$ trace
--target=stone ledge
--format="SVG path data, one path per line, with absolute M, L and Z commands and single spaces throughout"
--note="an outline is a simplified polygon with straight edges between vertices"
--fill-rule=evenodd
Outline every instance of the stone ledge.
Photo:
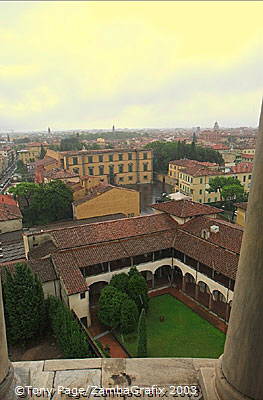
M 102 359 L 100 358 L 88 358 L 86 359 L 62 359 L 48 360 L 44 361 L 44 371 L 60 371 L 84 369 L 95 369 L 99 368 L 100 369 L 102 365 Z

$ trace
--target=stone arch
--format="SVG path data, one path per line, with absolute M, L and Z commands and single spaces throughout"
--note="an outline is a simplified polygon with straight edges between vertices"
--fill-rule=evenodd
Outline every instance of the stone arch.
M 154 288 L 168 286 L 170 286 L 172 281 L 172 267 L 169 265 L 164 265 L 157 267 L 154 271 Z
M 187 272 L 184 276 L 185 290 L 186 294 L 194 298 L 195 298 L 195 292 L 196 282 L 194 277 L 191 273 Z
M 174 266 L 173 273 L 173 278 L 174 286 L 178 289 L 182 289 L 183 277 L 183 271 L 178 266 Z
M 102 289 L 108 285 L 108 282 L 106 281 L 97 281 L 89 285 L 89 303 L 91 307 L 97 305 L 99 300 L 100 294 Z
M 206 307 L 209 308 L 209 304 L 211 293 L 210 289 L 206 282 L 199 280 L 197 284 L 197 298 L 200 303 Z
M 146 270 L 141 270 L 140 272 L 145 279 L 147 283 L 149 289 L 152 289 L 153 287 L 153 275 L 154 275 L 152 271 L 150 270 L 144 269 Z
M 218 290 L 213 290 L 212 295 L 212 305 L 211 310 L 221 318 L 225 320 L 226 318 L 227 320 L 227 306 L 226 297 Z

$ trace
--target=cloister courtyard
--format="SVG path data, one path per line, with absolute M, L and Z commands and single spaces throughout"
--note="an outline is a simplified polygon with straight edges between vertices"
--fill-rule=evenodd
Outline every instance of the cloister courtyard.
M 148 357 L 180 357 L 189 358 L 217 358 L 223 353 L 225 338 L 225 334 L 201 317 L 180 301 L 168 294 L 154 297 L 150 299 L 147 317 Z M 118 335 L 118 339 L 123 345 L 132 357 L 136 357 L 137 349 L 137 332 L 126 335 Z

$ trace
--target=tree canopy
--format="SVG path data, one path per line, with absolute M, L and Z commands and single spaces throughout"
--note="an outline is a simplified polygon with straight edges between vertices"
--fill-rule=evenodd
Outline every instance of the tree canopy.
M 224 162 L 222 155 L 218 152 L 212 149 L 196 145 L 194 140 L 191 144 L 187 144 L 183 141 L 175 142 L 166 142 L 156 141 L 146 145 L 145 148 L 153 150 L 153 167 L 154 171 L 161 172 L 167 172 L 169 162 L 172 160 L 185 159 L 183 158 L 191 159 L 199 161 L 204 161 L 213 162 L 219 164 L 223 164 Z
M 72 212 L 71 205 L 73 198 L 72 192 L 68 186 L 63 182 L 59 180 L 55 180 L 45 184 L 27 183 L 23 182 L 12 188 L 10 190 L 18 200 L 23 216 L 24 222 L 28 225 L 35 225 L 44 224 L 63 219 L 67 219 L 72 217 Z
M 224 200 L 225 201 L 244 201 L 246 196 L 245 192 L 244 191 L 244 187 L 238 179 L 233 177 L 229 177 L 221 176 L 223 177 L 219 177 L 211 178 L 209 182 L 209 187 L 208 192 L 215 192 L 219 191 L 220 195 L 220 201 Z
M 17 263 L 15 266 L 15 271 L 13 274 L 8 270 L 6 270 L 6 279 L 4 280 L 3 289 L 6 321 L 7 323 L 7 336 L 10 343 L 27 342 L 31 340 L 36 335 L 40 334 L 46 319 L 44 296 L 42 286 L 38 278 L 25 263 Z

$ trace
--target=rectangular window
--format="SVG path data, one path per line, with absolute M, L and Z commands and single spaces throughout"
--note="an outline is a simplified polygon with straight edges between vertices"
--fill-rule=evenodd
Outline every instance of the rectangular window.
M 199 199 L 199 202 L 202 203 L 202 199 Z
M 143 166 L 143 171 L 148 171 L 148 163 L 144 163 Z
M 246 175 L 244 175 L 243 178 L 243 182 L 247 181 L 246 180 Z
M 133 172 L 133 164 L 129 163 L 131 164 L 128 164 L 128 172 Z
M 249 175 L 248 177 L 249 181 L 251 179 L 251 175 Z
M 77 165 L 78 163 L 78 157 L 74 157 L 72 158 L 73 164 L 73 165 Z
M 99 162 L 103 162 L 103 155 L 99 155 Z
M 93 161 L 93 157 L 92 156 L 88 156 L 88 163 L 92 163 Z
M 113 155 L 111 153 L 109 156 L 109 161 L 112 162 L 113 162 Z
M 146 174 L 143 178 L 146 180 L 147 178 L 148 180 L 148 176 Z
M 103 166 L 99 166 L 99 175 L 104 175 L 104 166 L 102 165 Z
M 211 198 L 208 198 L 208 202 L 211 202 Z
M 199 194 L 202 195 L 202 189 L 200 189 Z
M 200 179 L 200 184 L 204 183 L 203 182 L 203 179 L 201 177 Z
M 131 177 L 130 175 L 128 178 L 129 181 L 132 181 L 133 179 L 132 175 Z
M 119 173 L 123 173 L 123 164 L 119 164 Z
M 123 176 L 122 178 L 121 176 L 119 179 L 119 182 L 123 182 L 124 180 Z
M 119 161 L 122 161 L 123 159 L 123 154 L 121 152 L 119 155 Z
M 94 167 L 90 167 L 88 168 L 89 172 L 89 175 L 94 175 Z
M 143 153 L 143 159 L 146 160 L 147 158 L 147 153 Z
M 128 160 L 132 160 L 132 153 L 128 153 Z
M 86 293 L 85 292 L 81 292 L 83 293 L 80 293 L 80 299 L 84 299 L 86 297 Z

